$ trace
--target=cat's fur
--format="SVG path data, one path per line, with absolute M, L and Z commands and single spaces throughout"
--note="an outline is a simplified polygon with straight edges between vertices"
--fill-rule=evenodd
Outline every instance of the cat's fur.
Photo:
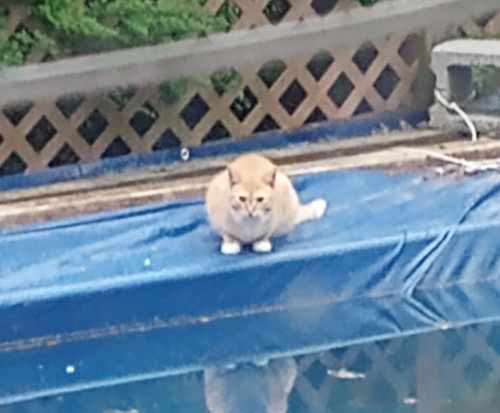
M 269 361 L 267 364 L 258 366 L 251 363 L 240 364 L 234 368 L 215 368 L 204 370 L 204 388 L 206 404 L 211 413 L 286 413 L 288 409 L 288 402 L 289 396 L 294 386 L 297 375 L 297 366 L 294 358 L 283 358 Z
M 259 252 L 269 252 L 272 248 L 271 239 L 289 232 L 297 225 L 305 221 L 321 218 L 326 210 L 326 200 L 318 199 L 306 205 L 302 205 L 296 192 L 289 178 L 276 167 L 270 160 L 255 154 L 248 154 L 240 157 L 228 165 L 226 169 L 214 177 L 209 185 L 206 196 L 206 204 L 209 220 L 222 237 L 221 252 L 225 254 L 236 254 L 240 252 L 242 245 L 251 244 L 254 251 Z

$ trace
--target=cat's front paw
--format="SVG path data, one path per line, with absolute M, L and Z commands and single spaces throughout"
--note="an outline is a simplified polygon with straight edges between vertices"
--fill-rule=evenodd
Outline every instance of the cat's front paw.
M 254 252 L 266 253 L 271 251 L 272 249 L 272 245 L 270 241 L 271 240 L 265 240 L 257 241 L 252 244 L 252 248 Z
M 234 241 L 223 241 L 221 245 L 221 252 L 225 255 L 235 255 L 240 253 L 241 251 L 241 246 L 238 242 Z

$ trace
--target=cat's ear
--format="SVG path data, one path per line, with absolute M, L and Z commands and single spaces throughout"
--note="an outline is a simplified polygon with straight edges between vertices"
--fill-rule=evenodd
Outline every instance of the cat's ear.
M 239 183 L 239 178 L 237 173 L 229 166 L 227 168 L 230 184 L 230 186 L 233 186 Z
M 273 170 L 268 173 L 264 178 L 264 182 L 272 188 L 274 188 L 276 179 L 277 168 L 273 168 Z

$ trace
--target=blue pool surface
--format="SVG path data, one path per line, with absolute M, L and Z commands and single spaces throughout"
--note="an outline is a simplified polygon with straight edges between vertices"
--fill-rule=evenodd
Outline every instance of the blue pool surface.
M 287 413 L 413 413 L 417 412 L 464 413 L 497 413 L 500 400 L 500 323 L 484 323 L 484 324 L 333 349 L 286 359 L 287 363 L 296 363 L 297 369 L 293 386 L 285 395 Z M 153 413 L 211 413 L 207 407 L 204 373 L 200 371 L 158 379 L 114 386 L 50 397 L 0 407 L 0 413 L 128 412 Z M 269 408 L 272 402 L 267 391 L 274 383 L 265 380 L 265 374 L 251 376 L 245 373 L 246 366 L 235 366 L 232 379 L 224 387 L 226 399 L 241 410 L 233 410 L 243 413 L 249 396 Z M 256 367 L 265 372 L 268 367 Z M 216 413 L 224 413 L 228 410 L 221 410 Z
M 78 401 L 68 394 L 82 390 L 144 386 L 152 380 L 165 380 L 175 388 L 194 377 L 206 368 L 343 349 L 383 340 L 405 340 L 407 336 L 497 320 L 500 315 L 500 175 L 487 173 L 458 180 L 451 177 L 424 178 L 421 172 L 394 177 L 379 171 L 343 171 L 301 177 L 294 182 L 304 203 L 321 196 L 330 203 L 324 219 L 305 224 L 275 243 L 275 251 L 265 256 L 247 251 L 236 257 L 221 256 L 218 236 L 208 225 L 202 201 L 142 208 L 25 228 L 0 234 L 0 367 L 9 374 L 0 374 L 0 405 L 56 395 Z

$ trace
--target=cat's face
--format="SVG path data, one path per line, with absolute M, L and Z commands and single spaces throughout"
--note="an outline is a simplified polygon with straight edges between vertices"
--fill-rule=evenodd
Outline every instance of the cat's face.
M 270 216 L 272 208 L 275 171 L 269 176 L 254 180 L 241 180 L 237 178 L 235 173 L 230 172 L 231 186 L 230 200 L 232 213 L 233 217 L 238 221 L 242 221 L 263 220 Z
M 241 184 L 237 184 L 232 188 L 231 195 L 231 206 L 233 214 L 243 219 L 256 219 L 263 218 L 271 212 L 272 192 L 272 188 L 264 185 L 256 188 L 248 188 Z

